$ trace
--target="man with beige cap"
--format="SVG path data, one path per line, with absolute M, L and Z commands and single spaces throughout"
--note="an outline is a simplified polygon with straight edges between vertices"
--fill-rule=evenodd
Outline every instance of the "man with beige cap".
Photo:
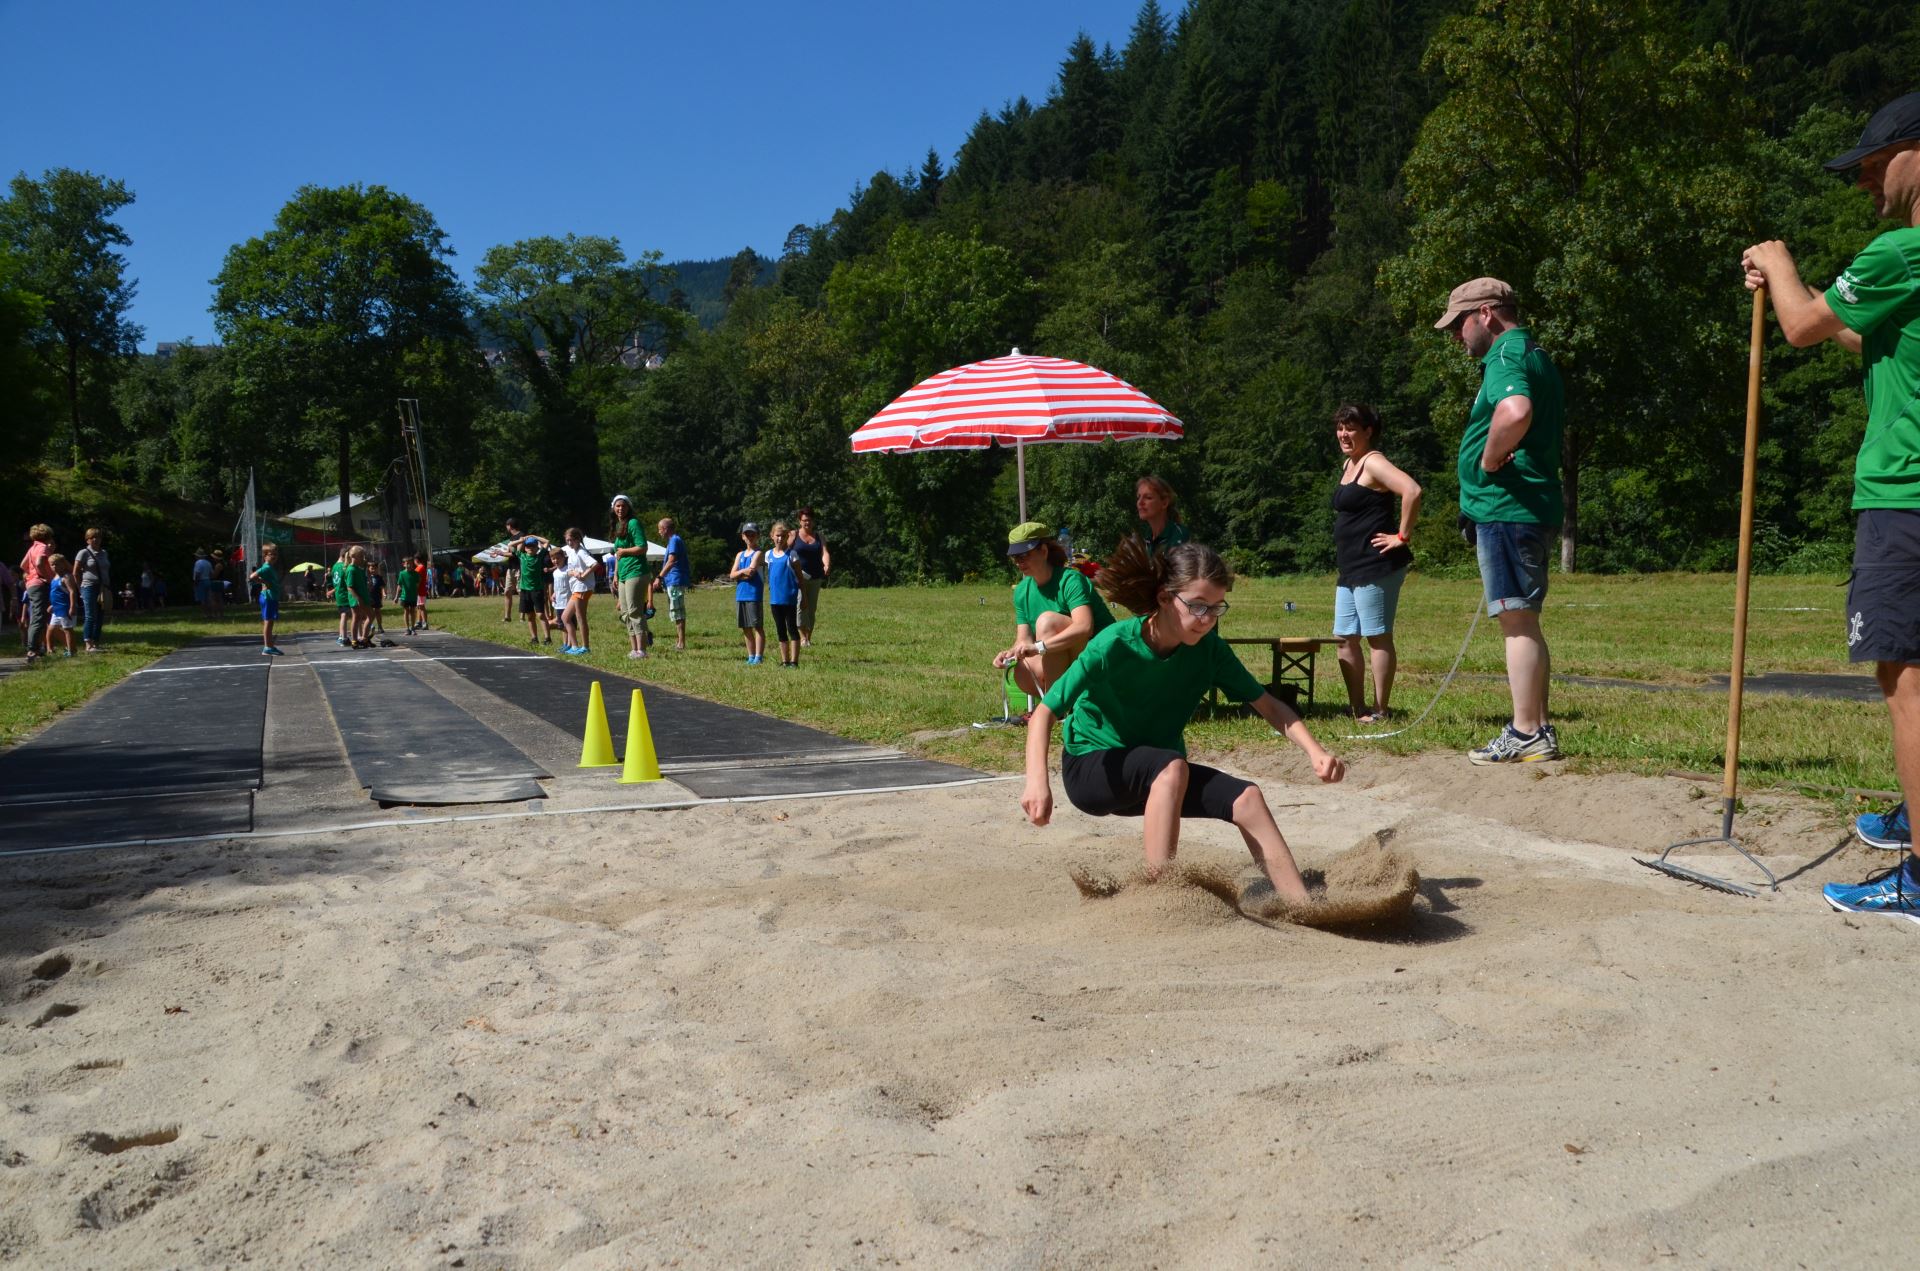
M 1469 542 L 1475 546 L 1488 611 L 1502 626 L 1513 715 L 1509 723 L 1487 745 L 1468 752 L 1475 765 L 1535 762 L 1560 758 L 1557 736 L 1547 717 L 1550 653 L 1539 621 L 1547 589 L 1551 542 L 1565 518 L 1560 476 L 1565 394 L 1556 368 L 1519 323 L 1515 291 L 1500 279 L 1482 277 L 1455 287 L 1435 328 L 1448 332 L 1482 363 L 1483 377 L 1462 437 L 1458 461 L 1461 521 Z

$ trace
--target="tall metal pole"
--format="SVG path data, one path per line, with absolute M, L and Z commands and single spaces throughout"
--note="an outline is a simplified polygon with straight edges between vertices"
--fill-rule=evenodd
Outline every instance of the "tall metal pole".
M 432 556 L 432 530 L 428 500 L 427 481 L 419 411 L 419 399 L 401 398 L 403 433 L 407 440 L 419 478 L 419 497 L 422 525 L 422 537 L 430 561 Z

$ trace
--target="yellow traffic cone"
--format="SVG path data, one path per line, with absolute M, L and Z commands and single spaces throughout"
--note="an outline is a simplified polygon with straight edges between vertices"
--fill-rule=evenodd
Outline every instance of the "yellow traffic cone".
M 600 682 L 594 681 L 591 687 L 581 758 L 578 767 L 589 768 L 618 766 L 619 762 L 614 755 L 609 723 L 606 715 Z
M 663 780 L 651 734 L 649 723 L 641 690 L 637 688 L 632 691 L 624 766 L 620 780 L 622 784 L 651 782 Z

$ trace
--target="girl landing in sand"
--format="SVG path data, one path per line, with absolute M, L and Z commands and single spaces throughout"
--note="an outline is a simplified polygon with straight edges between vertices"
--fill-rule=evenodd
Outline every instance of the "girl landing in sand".
M 1106 597 L 1140 616 L 1110 626 L 1093 639 L 1047 693 L 1028 724 L 1023 810 L 1037 827 L 1048 824 L 1054 807 L 1047 769 L 1053 721 L 1064 718 L 1062 776 L 1068 800 L 1087 815 L 1144 816 L 1146 872 L 1156 878 L 1175 857 L 1182 817 L 1204 817 L 1233 823 L 1283 902 L 1302 905 L 1310 899 L 1299 871 L 1258 786 L 1186 759 L 1183 728 L 1209 689 L 1217 687 L 1231 699 L 1245 702 L 1307 754 L 1320 781 L 1337 783 L 1345 775 L 1342 761 L 1322 748 L 1293 710 L 1261 688 L 1215 631 L 1232 578 L 1218 555 L 1206 546 L 1185 542 L 1149 557 L 1137 538 L 1123 541 L 1097 578 Z

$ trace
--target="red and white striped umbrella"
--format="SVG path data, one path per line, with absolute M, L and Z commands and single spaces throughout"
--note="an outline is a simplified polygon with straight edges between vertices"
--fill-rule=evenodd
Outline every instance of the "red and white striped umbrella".
M 1016 348 L 1011 355 L 959 366 L 932 376 L 900 396 L 850 435 L 854 453 L 895 453 L 924 449 L 982 449 L 996 442 L 1015 445 L 1020 469 L 1020 513 L 1025 520 L 1024 444 L 1145 439 L 1179 440 L 1185 433 L 1182 422 L 1140 390 L 1103 370 L 1070 360 L 1021 354 Z

